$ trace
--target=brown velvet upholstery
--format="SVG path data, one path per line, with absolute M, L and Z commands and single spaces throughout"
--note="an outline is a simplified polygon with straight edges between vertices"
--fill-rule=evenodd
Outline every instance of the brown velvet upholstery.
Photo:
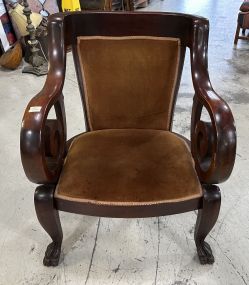
M 167 131 L 134 129 L 110 129 L 89 132 L 82 134 L 74 140 L 69 150 L 55 193 L 55 197 L 68 200 L 107 204 L 151 204 L 155 203 L 183 201 L 188 200 L 202 196 L 202 190 L 195 171 L 191 154 L 184 140 L 183 140 L 176 135 Z
M 175 38 L 139 36 L 133 37 L 103 37 L 93 36 L 91 37 L 78 37 L 78 53 L 81 65 L 81 72 L 83 77 L 86 105 L 89 121 L 90 130 L 122 128 L 140 128 L 169 130 L 174 98 L 174 93 L 179 62 L 180 46 L 180 40 Z

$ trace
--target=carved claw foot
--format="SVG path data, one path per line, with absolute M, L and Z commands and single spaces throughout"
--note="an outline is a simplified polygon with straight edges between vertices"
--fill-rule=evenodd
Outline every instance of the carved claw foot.
M 59 263 L 60 256 L 61 250 L 61 244 L 55 242 L 51 242 L 53 243 L 49 244 L 45 253 L 45 258 L 44 256 L 43 263 L 44 265 L 49 267 L 50 266 L 57 266 Z
M 203 265 L 208 264 L 213 264 L 214 262 L 214 257 L 212 253 L 211 247 L 210 246 L 207 242 L 203 241 L 204 242 L 199 243 L 199 245 L 197 245 L 197 251 L 200 263 Z

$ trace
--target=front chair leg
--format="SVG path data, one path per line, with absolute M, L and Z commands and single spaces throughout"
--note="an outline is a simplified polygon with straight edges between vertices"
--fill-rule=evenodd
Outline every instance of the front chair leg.
M 237 26 L 236 31 L 234 39 L 234 44 L 237 45 L 239 37 L 240 31 L 240 26 L 238 23 Z
M 198 254 L 199 258 L 201 264 L 214 264 L 214 257 L 211 248 L 208 243 L 204 241 L 206 237 L 209 233 L 215 224 L 217 220 L 219 213 L 220 208 L 221 198 L 219 187 L 212 185 L 203 185 L 204 190 L 203 203 L 203 208 L 198 211 L 197 220 L 195 230 L 195 236 L 194 236 Z
M 42 263 L 46 266 L 58 266 L 61 250 L 61 246 L 63 235 L 60 221 L 58 212 L 54 205 L 54 186 L 50 185 L 42 185 L 37 187 L 35 192 L 34 199 L 35 207 L 37 216 L 39 221 L 42 226 L 52 239 L 52 243 L 49 244 L 45 253 L 45 256 Z

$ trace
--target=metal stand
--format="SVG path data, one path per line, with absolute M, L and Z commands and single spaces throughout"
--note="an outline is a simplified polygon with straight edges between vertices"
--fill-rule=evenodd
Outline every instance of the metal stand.
M 29 73 L 37 75 L 37 76 L 46 75 L 48 71 L 48 64 L 46 60 L 42 57 L 38 55 L 39 49 L 37 46 L 38 42 L 36 38 L 35 28 L 32 24 L 32 22 L 30 16 L 32 13 L 28 3 L 27 0 L 23 0 L 24 5 L 23 14 L 26 16 L 27 20 L 27 32 L 28 30 L 30 37 L 30 41 L 29 39 L 28 43 L 31 47 L 31 55 L 29 58 L 29 62 L 32 66 L 25 66 L 22 71 L 24 73 Z

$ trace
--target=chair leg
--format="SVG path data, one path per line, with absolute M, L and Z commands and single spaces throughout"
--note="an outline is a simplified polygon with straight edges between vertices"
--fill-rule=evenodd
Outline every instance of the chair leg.
M 124 2 L 125 6 L 125 10 L 128 11 L 134 11 L 135 10 L 134 7 L 134 0 L 125 0 Z
M 219 213 L 220 208 L 221 198 L 219 187 L 212 185 L 203 185 L 204 189 L 203 206 L 198 212 L 197 220 L 195 230 L 195 236 L 194 236 L 197 249 L 198 256 L 201 264 L 214 264 L 214 259 L 211 248 L 208 243 L 204 241 L 206 237 L 209 233 L 215 224 L 217 220 Z
M 49 244 L 45 253 L 45 256 L 42 263 L 46 266 L 56 266 L 59 264 L 59 260 L 61 251 L 61 247 L 63 235 L 60 220 L 58 211 L 54 207 L 54 186 L 41 185 L 37 187 L 35 192 L 34 199 L 35 207 L 37 216 L 40 223 L 46 232 L 48 233 L 52 240 L 52 243 Z
M 237 27 L 234 40 L 234 44 L 237 45 L 240 31 L 240 26 L 241 25 L 237 24 Z

